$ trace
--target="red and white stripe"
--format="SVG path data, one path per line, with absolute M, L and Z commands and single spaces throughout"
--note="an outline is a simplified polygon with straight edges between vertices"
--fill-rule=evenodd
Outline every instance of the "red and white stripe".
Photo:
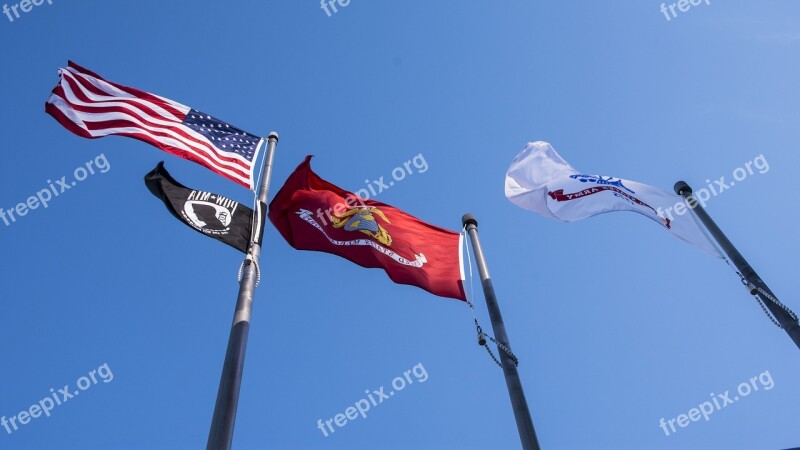
M 112 135 L 125 136 L 141 140 L 173 155 L 193 161 L 243 186 L 254 189 L 255 181 L 254 164 L 258 156 L 258 150 L 251 163 L 238 154 L 222 151 L 216 147 L 204 136 L 181 123 L 192 108 L 159 96 L 111 82 L 69 61 L 68 67 L 59 71 L 60 81 L 47 101 L 45 110 L 66 128 L 79 136 L 92 139 Z

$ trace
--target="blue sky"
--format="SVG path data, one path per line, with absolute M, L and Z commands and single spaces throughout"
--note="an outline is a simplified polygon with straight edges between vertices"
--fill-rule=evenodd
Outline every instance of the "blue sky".
M 503 197 L 504 170 L 527 141 L 548 140 L 569 163 L 582 170 L 631 179 L 669 189 L 680 178 L 699 188 L 763 154 L 771 167 L 709 201 L 707 209 L 783 301 L 800 311 L 794 184 L 799 162 L 800 5 L 790 1 L 701 3 L 667 21 L 658 1 L 588 2 L 353 1 L 329 18 L 316 1 L 160 1 L 116 2 L 52 0 L 11 22 L 0 14 L 3 101 L 0 117 L 6 141 L 0 188 L 0 207 L 7 210 L 102 154 L 110 167 L 0 230 L 3 259 L 0 324 L 0 415 L 11 417 L 105 364 L 113 375 L 10 434 L 0 427 L 0 449 L 191 449 L 205 446 L 237 291 L 236 274 L 242 255 L 177 223 L 146 189 L 141 178 L 161 160 L 181 183 L 248 202 L 248 191 L 200 167 L 133 140 L 113 137 L 92 141 L 73 136 L 43 112 L 44 100 L 57 81 L 56 70 L 70 59 L 115 81 L 172 98 L 259 134 L 280 132 L 273 186 L 276 190 L 305 155 L 313 152 L 316 172 L 344 188 L 356 190 L 421 153 L 430 167 L 381 193 L 379 199 L 437 225 L 458 230 L 462 213 L 474 212 L 543 449 L 778 449 L 800 445 L 797 429 L 800 355 L 785 333 L 771 325 L 728 267 L 634 214 L 609 214 L 566 225 L 514 207 Z M 264 279 L 257 293 L 234 444 L 237 449 L 514 449 L 519 443 L 502 373 L 476 344 L 471 315 L 464 304 L 391 283 L 380 270 L 365 270 L 333 255 L 294 251 L 269 226 L 263 256 Z M 317 419 L 327 420 L 419 363 L 429 375 L 327 438 L 317 428 Z M 772 384 L 666 437 L 659 425 L 768 370 Z M 479 317 L 489 326 L 482 297 L 476 297 Z

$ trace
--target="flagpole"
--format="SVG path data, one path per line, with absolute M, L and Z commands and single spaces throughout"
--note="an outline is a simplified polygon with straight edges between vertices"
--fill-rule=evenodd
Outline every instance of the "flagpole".
M 771 300 L 777 298 L 767 285 L 755 271 L 704 209 L 692 194 L 692 189 L 685 181 L 679 181 L 674 186 L 675 192 L 683 197 L 699 219 L 705 226 L 744 279 L 749 285 L 748 287 L 753 295 L 759 294 L 763 303 L 794 342 L 800 349 L 800 324 L 786 310 Z
M 499 355 L 507 386 L 523 450 L 539 450 L 540 448 L 517 368 L 516 363 L 509 354 L 511 348 L 497 299 L 478 237 L 477 220 L 472 214 L 467 214 L 462 217 L 462 222 L 470 236 L 481 280 L 485 298 L 495 337 L 499 344 L 505 347 L 508 351 L 498 348 Z
M 232 442 L 242 377 L 254 295 L 258 272 L 258 265 L 261 249 L 260 243 L 251 242 L 247 258 L 245 259 L 236 306 L 219 387 L 206 450 L 230 450 Z M 271 132 L 268 138 L 266 155 L 263 161 L 263 175 L 259 190 L 258 201 L 267 204 L 274 154 L 279 137 L 276 132 Z

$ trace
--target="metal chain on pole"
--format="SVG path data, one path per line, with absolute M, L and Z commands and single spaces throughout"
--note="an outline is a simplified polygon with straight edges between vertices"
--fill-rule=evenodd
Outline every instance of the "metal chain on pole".
M 253 259 L 252 255 L 248 254 L 245 260 L 243 260 L 240 266 L 238 273 L 238 283 L 241 284 L 243 274 L 243 270 L 246 262 L 248 263 L 254 263 L 256 271 L 257 277 L 255 285 L 256 289 L 259 285 L 261 280 L 261 274 L 259 265 L 257 261 Z
M 484 333 L 477 319 L 474 306 L 470 298 L 474 296 L 473 279 L 472 265 L 471 256 L 469 250 L 469 245 L 466 249 L 469 268 L 470 286 L 470 296 L 465 299 L 472 313 L 478 336 L 478 344 L 484 347 L 491 358 L 497 365 L 498 367 L 502 368 L 502 363 L 495 355 L 487 343 L 486 338 L 497 345 L 498 348 L 508 354 L 510 358 L 514 361 L 515 366 L 519 367 L 519 360 L 508 347 L 500 343 L 492 336 Z M 462 235 L 465 237 L 464 242 L 466 242 L 466 225 L 462 230 Z
M 482 328 L 475 319 L 475 324 L 478 335 L 478 344 L 484 347 L 492 359 L 498 366 L 502 368 L 502 364 L 492 351 L 487 343 L 486 338 L 487 338 L 510 357 L 517 367 L 519 366 L 519 360 L 508 347 L 499 342 L 493 337 L 483 332 Z
M 502 370 L 506 384 L 521 444 L 523 450 L 540 450 L 540 447 L 529 408 L 525 396 L 518 368 L 518 359 L 510 352 L 510 341 L 507 334 L 498 302 L 480 242 L 477 229 L 478 225 L 477 219 L 471 214 L 465 214 L 462 218 L 462 223 L 472 245 L 484 295 L 488 314 L 492 324 L 492 329 L 497 338 L 489 336 L 490 340 L 496 344 L 499 352 L 506 352 L 508 355 L 499 354 L 501 362 L 498 362 L 497 357 L 490 351 L 489 354 Z M 485 345 L 487 337 L 475 319 L 475 323 L 478 332 L 479 344 Z M 513 361 L 514 365 L 508 364 L 509 360 Z M 491 349 L 486 345 L 487 350 Z
M 776 319 L 772 313 L 767 308 L 762 299 L 762 297 L 770 301 L 777 306 L 785 311 L 795 322 L 799 322 L 796 314 L 787 306 L 781 302 L 775 297 L 761 287 L 756 285 L 748 280 L 740 274 L 742 283 L 744 284 L 756 300 L 761 308 L 775 326 L 780 329 L 784 328 Z
M 770 320 L 777 328 L 782 329 L 783 329 L 783 327 L 775 318 L 769 311 L 766 306 L 763 302 L 758 296 L 754 296 L 754 297 L 764 313 L 765 313 Z

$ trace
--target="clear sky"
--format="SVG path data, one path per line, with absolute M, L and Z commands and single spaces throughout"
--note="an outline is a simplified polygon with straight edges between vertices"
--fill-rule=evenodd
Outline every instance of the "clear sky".
M 9 434 L 0 427 L 0 449 L 197 449 L 205 446 L 236 296 L 240 253 L 182 226 L 146 189 L 141 178 L 161 160 L 181 183 L 248 202 L 249 192 L 201 167 L 134 140 L 112 137 L 93 141 L 75 137 L 44 113 L 44 102 L 68 58 L 117 82 L 163 95 L 219 117 L 256 134 L 280 133 L 273 185 L 275 191 L 306 154 L 313 153 L 316 173 L 344 188 L 356 191 L 422 153 L 428 167 L 381 193 L 379 199 L 437 225 L 458 230 L 462 213 L 474 212 L 539 437 L 544 449 L 778 449 L 800 445 L 800 350 L 771 323 L 727 266 L 634 214 L 608 214 L 575 223 L 558 223 L 511 205 L 502 194 L 505 170 L 526 141 L 545 140 L 579 170 L 631 179 L 669 189 L 681 178 L 700 188 L 763 154 L 770 167 L 708 201 L 708 210 L 783 301 L 800 311 L 796 195 L 800 141 L 800 5 L 791 1 L 706 1 L 674 16 L 657 1 L 580 2 L 507 0 L 502 2 L 353 0 L 329 17 L 316 0 L 211 2 L 193 0 L 117 2 L 52 0 L 11 21 L 0 15 L 3 158 L 0 180 L 0 207 L 7 210 L 103 154 L 110 170 L 90 176 L 50 202 L 8 225 L 1 222 L 0 416 L 15 417 L 66 385 L 98 383 Z M 335 256 L 294 250 L 269 225 L 263 255 L 264 280 L 257 292 L 234 443 L 236 449 L 514 449 L 520 446 L 502 373 L 477 345 L 471 316 L 465 304 L 390 282 L 382 271 L 363 269 Z M 428 375 L 327 437 L 316 427 L 420 363 Z M 730 391 L 754 377 L 759 390 L 667 436 L 659 425 Z M 476 279 L 478 315 L 488 329 L 488 318 Z

